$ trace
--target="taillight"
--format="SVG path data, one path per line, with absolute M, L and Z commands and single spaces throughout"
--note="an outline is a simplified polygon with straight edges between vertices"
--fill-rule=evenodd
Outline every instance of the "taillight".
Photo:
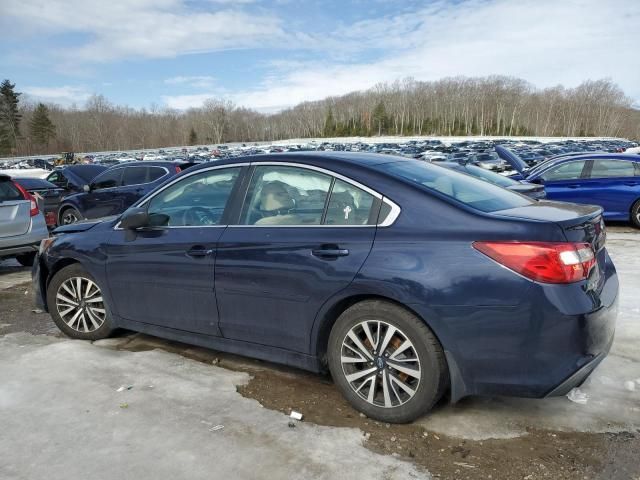
M 22 194 L 24 199 L 30 201 L 30 215 L 31 217 L 35 216 L 39 214 L 39 210 L 37 202 L 34 196 L 23 188 L 19 183 L 13 182 L 16 187 Z
M 472 243 L 474 248 L 506 267 L 530 279 L 545 283 L 572 283 L 587 279 L 590 271 L 596 262 L 594 253 L 590 245 L 586 243 L 558 243 L 536 242 L 479 242 Z

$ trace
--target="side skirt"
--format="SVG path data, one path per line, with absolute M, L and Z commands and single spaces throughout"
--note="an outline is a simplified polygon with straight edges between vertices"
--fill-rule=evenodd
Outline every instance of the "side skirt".
M 271 347 L 253 343 L 196 333 L 133 321 L 123 319 L 119 317 L 115 319 L 118 327 L 163 338 L 219 351 L 290 366 L 318 373 L 322 371 L 322 364 L 316 357 L 275 347 Z

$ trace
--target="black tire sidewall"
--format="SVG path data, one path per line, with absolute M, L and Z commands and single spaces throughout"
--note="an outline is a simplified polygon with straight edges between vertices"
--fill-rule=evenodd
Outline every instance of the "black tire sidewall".
M 96 340 L 106 338 L 114 331 L 111 313 L 104 294 L 104 290 L 91 274 L 86 271 L 80 264 L 73 264 L 59 270 L 51 280 L 47 288 L 47 304 L 49 312 L 54 322 L 58 328 L 70 338 L 86 340 Z M 83 277 L 89 279 L 97 285 L 101 292 L 106 313 L 104 322 L 97 330 L 90 332 L 79 332 L 69 327 L 59 315 L 56 305 L 56 296 L 61 284 L 65 281 L 73 277 Z
M 640 222 L 638 219 L 638 215 L 640 212 L 640 200 L 639 198 L 633 205 L 631 209 L 630 221 L 633 226 L 637 228 L 640 228 Z
M 331 333 L 327 352 L 329 367 L 335 384 L 352 406 L 370 418 L 391 423 L 406 423 L 414 420 L 429 411 L 442 395 L 443 378 L 446 374 L 443 370 L 443 354 L 438 342 L 425 324 L 405 309 L 387 302 L 364 302 L 345 311 L 336 322 Z M 367 402 L 354 391 L 345 378 L 340 359 L 342 341 L 352 327 L 365 320 L 377 320 L 379 319 L 398 328 L 412 341 L 420 360 L 421 376 L 417 392 L 414 397 L 404 404 L 393 408 L 378 407 Z

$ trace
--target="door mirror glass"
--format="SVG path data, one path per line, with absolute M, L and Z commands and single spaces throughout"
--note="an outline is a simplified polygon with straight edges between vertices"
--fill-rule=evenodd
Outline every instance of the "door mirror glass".
M 120 226 L 124 229 L 136 229 L 150 226 L 149 216 L 147 212 L 146 208 L 133 208 L 126 211 L 121 218 L 120 222 Z

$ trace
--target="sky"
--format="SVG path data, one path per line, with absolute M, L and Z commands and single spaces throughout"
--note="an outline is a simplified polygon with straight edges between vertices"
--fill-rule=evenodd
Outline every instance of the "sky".
M 181 110 L 201 106 L 206 98 L 223 98 L 263 112 L 275 112 L 302 102 L 370 88 L 379 83 L 410 77 L 421 81 L 453 76 L 507 75 L 522 78 L 539 88 L 561 85 L 573 87 L 588 79 L 610 78 L 640 107 L 640 0 L 445 0 L 431 1 L 359 0 L 349 1 L 239 0 L 0 0 L 0 79 L 9 78 L 29 99 L 79 107 L 93 94 L 100 94 L 115 103 L 136 108 L 172 108 Z

